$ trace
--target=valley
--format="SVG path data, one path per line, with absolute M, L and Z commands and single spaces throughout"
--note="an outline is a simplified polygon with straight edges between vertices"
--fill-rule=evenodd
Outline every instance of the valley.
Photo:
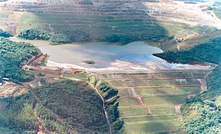
M 75 134 L 79 133 L 118 134 L 137 134 L 190 133 L 200 133 L 204 134 L 211 133 L 217 134 L 221 132 L 220 99 L 221 94 L 220 89 L 220 65 L 221 61 L 220 32 L 221 24 L 219 3 L 214 1 L 194 0 L 190 1 L 182 0 L 178 1 L 172 0 L 31 0 L 6 0 L 0 2 L 0 28 L 10 33 L 9 39 L 1 38 L 0 45 L 0 70 L 0 133 L 10 134 L 15 133 L 21 134 L 25 133 L 36 134 Z

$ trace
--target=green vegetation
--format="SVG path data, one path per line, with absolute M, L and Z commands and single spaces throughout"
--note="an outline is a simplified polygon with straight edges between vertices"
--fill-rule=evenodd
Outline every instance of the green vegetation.
M 0 15 L 0 23 L 1 25 L 5 25 L 4 22 L 5 24 L 5 20 L 7 20 L 8 16 L 12 13 L 14 12 L 10 11 L 5 11 L 1 10 Z M 10 30 L 8 29 L 3 29 L 6 30 Z
M 79 42 L 95 40 L 100 41 L 117 42 L 122 44 L 126 44 L 133 41 L 142 40 L 147 40 L 156 42 L 162 39 L 167 38 L 167 34 L 163 27 L 159 26 L 157 21 L 146 19 L 147 20 L 140 19 L 116 18 L 109 16 L 87 15 L 66 14 L 52 13 L 54 14 L 44 13 L 37 13 L 35 14 L 31 13 L 27 13 L 22 16 L 20 24 L 20 29 L 29 29 L 37 26 L 51 33 L 61 33 L 65 35 L 69 38 L 71 42 Z
M 210 133 L 217 134 L 220 132 L 221 126 L 221 118 L 219 106 L 217 103 L 216 98 L 221 95 L 220 89 L 221 85 L 220 86 L 221 77 L 220 75 L 221 67 L 219 64 L 209 76 L 208 79 L 208 84 L 209 88 L 208 92 L 206 92 L 194 98 L 188 99 L 186 103 L 183 107 L 182 109 L 184 117 L 184 124 L 183 122 L 181 131 L 185 131 L 187 133 L 199 133 L 206 134 Z
M 87 76 L 85 72 L 79 72 L 81 73 L 73 74 L 64 74 L 64 77 L 71 78 L 73 78 L 83 80 L 87 80 Z
M 71 42 L 70 38 L 66 35 L 62 33 L 57 33 L 59 34 L 54 34 L 50 37 L 50 41 L 49 39 L 50 44 L 55 45 L 62 44 L 71 43 Z
M 10 37 L 12 36 L 9 32 L 5 31 L 4 32 L 1 28 L 0 30 L 0 36 L 3 37 L 7 37 L 5 38 Z
M 106 42 L 115 43 L 119 43 L 123 45 L 127 44 L 134 41 L 139 40 L 137 37 L 132 37 L 134 36 L 119 34 L 121 35 L 114 34 L 109 36 L 104 37 L 101 41 Z
M 49 40 L 50 36 L 51 36 L 49 32 L 48 34 L 48 32 L 43 30 L 39 28 L 30 28 L 32 29 L 23 30 L 19 32 L 18 37 L 21 38 L 27 39 L 30 40 Z
M 23 95 L 10 98 L 6 99 L 1 99 L 1 101 L 10 103 L 1 113 L 0 116 L 0 128 L 5 128 L 5 132 L 9 127 L 11 131 L 16 132 L 20 134 L 32 133 L 37 133 L 39 126 L 37 115 L 39 118 L 42 126 L 45 133 L 73 134 L 78 133 L 96 133 L 101 134 L 108 133 L 108 128 L 102 105 L 102 101 L 98 95 L 84 82 L 75 82 L 68 80 L 63 80 L 63 81 L 55 83 L 50 84 L 43 82 L 41 87 L 36 88 L 32 89 L 36 96 L 29 92 Z M 109 117 L 115 121 L 114 125 L 116 128 L 120 125 L 120 121 L 113 117 Z M 110 110 L 113 114 L 117 114 L 114 106 L 111 106 Z
M 98 95 L 94 91 L 90 89 L 86 83 L 80 82 L 75 82 L 66 80 L 61 82 L 52 84 L 45 84 L 41 87 L 34 90 L 37 95 L 42 101 L 42 106 L 39 107 L 46 110 L 39 115 L 47 119 L 49 124 L 45 126 L 48 130 L 53 130 L 53 127 L 50 122 L 54 121 L 55 115 L 63 119 L 65 126 L 63 130 L 65 133 L 65 128 L 68 129 L 74 130 L 81 133 L 89 133 L 93 132 L 102 133 L 106 133 L 108 128 L 107 127 L 106 121 L 103 110 L 102 106 L 102 102 Z M 47 108 L 48 110 L 44 109 Z
M 168 50 L 175 49 L 176 42 L 174 39 L 174 37 L 182 38 L 188 35 L 192 35 L 206 33 L 206 36 L 202 39 L 208 39 L 207 35 L 214 32 L 214 28 L 204 27 L 198 26 L 190 27 L 189 25 L 182 23 L 166 21 L 158 21 L 151 19 L 149 19 L 147 15 L 144 19 L 137 18 L 133 16 L 132 18 L 124 17 L 119 18 L 117 17 L 109 16 L 87 15 L 67 14 L 61 13 L 63 14 L 55 13 L 52 14 L 48 13 L 25 13 L 22 17 L 19 25 L 20 31 L 24 29 L 29 29 L 38 27 L 44 29 L 52 34 L 62 34 L 66 35 L 68 43 L 69 42 L 102 41 L 123 44 L 127 44 L 134 41 L 147 41 L 147 43 L 152 45 L 159 46 L 164 50 Z M 58 44 L 58 42 L 53 42 Z
M 27 62 L 32 56 L 37 55 L 37 53 L 40 51 L 32 45 L 28 43 L 24 43 L 22 42 L 18 43 L 10 41 L 4 38 L 0 38 L 0 65 L 1 69 L 0 74 L 0 81 L 2 81 L 2 77 L 6 77 L 13 81 L 17 83 L 27 81 L 29 81 L 34 78 L 34 74 L 32 72 L 28 72 L 21 69 L 21 64 Z
M 86 60 L 81 62 L 84 62 L 82 63 L 91 64 L 95 64 L 95 61 L 91 60 Z
M 196 46 L 190 50 L 182 51 L 168 51 L 164 53 L 156 54 L 154 54 L 154 55 L 159 57 L 165 59 L 170 62 L 181 63 L 192 63 L 207 62 L 216 63 L 216 64 L 220 63 L 221 59 L 220 50 L 221 52 L 221 47 L 220 43 L 221 41 L 221 37 L 220 37 L 213 39 L 206 43 L 201 44 Z
M 213 6 L 215 7 L 211 8 L 219 19 L 221 19 L 221 2 L 217 2 L 219 1 L 215 2 Z
M 88 41 L 89 39 L 88 35 L 87 34 L 80 31 L 70 31 L 72 32 L 66 31 L 62 33 L 58 33 L 52 34 L 50 32 L 43 30 L 39 28 L 31 28 L 29 29 L 21 30 L 18 35 L 19 38 L 22 38 L 30 40 L 49 40 L 50 44 L 55 45 L 61 44 L 65 44 L 70 43 L 75 41 L 77 42 L 84 41 Z M 75 34 L 72 34 L 73 33 Z
M 35 117 L 32 107 L 33 109 L 34 103 L 34 96 L 30 93 L 29 93 L 19 96 L 12 97 L 11 99 L 3 100 L 2 101 L 10 102 L 9 103 L 5 110 L 1 111 L 0 118 L 0 127 L 7 128 L 11 130 L 12 131 L 17 132 L 20 134 L 25 134 L 36 133 L 38 129 L 38 122 L 36 116 Z
M 186 104 L 182 107 L 183 117 L 184 122 L 182 123 L 180 131 L 182 133 L 197 133 L 206 134 L 211 133 L 216 134 L 220 133 L 221 127 L 221 117 L 219 109 L 218 99 L 217 97 L 221 95 L 220 89 L 221 85 L 220 83 L 221 79 L 221 74 L 220 76 L 221 68 L 221 56 L 220 52 L 221 48 L 220 41 L 221 43 L 221 37 L 218 37 L 206 43 L 201 44 L 195 47 L 188 51 L 180 51 L 174 52 L 170 51 L 163 54 L 156 54 L 157 56 L 162 57 L 172 62 L 184 63 L 199 62 L 209 62 L 214 63 L 219 65 L 214 69 L 214 71 L 208 76 L 207 80 L 207 84 L 209 88 L 207 92 L 204 92 L 204 93 L 186 100 Z
M 128 87 L 128 88 L 118 90 L 118 95 L 121 97 L 116 101 L 119 102 L 119 113 L 120 117 L 124 122 L 123 133 L 127 134 L 128 133 L 132 134 L 141 133 L 155 134 L 156 133 L 178 133 L 181 120 L 181 114 L 179 110 L 180 105 L 186 102 L 187 96 L 190 95 L 196 94 L 200 92 L 200 87 L 191 87 L 191 84 L 199 84 L 198 78 L 203 78 L 207 72 L 195 72 L 188 72 L 184 72 L 173 72 L 151 73 L 132 74 L 122 75 L 118 75 L 123 77 L 121 78 L 116 75 L 117 80 L 107 75 L 107 79 L 110 80 L 110 84 L 117 88 L 124 87 Z M 138 86 L 160 86 L 159 88 L 149 87 L 138 88 Z M 188 87 L 177 86 L 182 84 L 190 86 Z M 129 88 L 128 86 L 135 86 L 135 88 Z M 162 79 L 164 78 L 172 78 L 170 79 Z M 166 86 L 170 85 L 170 87 Z M 157 127 L 154 126 L 157 125 Z
M 119 104 L 117 101 L 117 100 L 119 97 L 118 95 L 117 97 L 118 91 L 112 88 L 108 85 L 105 83 L 101 82 L 98 86 L 99 91 L 103 97 L 105 101 L 106 104 L 105 104 L 107 112 L 108 112 L 109 119 L 111 123 L 113 131 L 113 133 L 115 133 L 119 132 L 122 128 L 124 124 L 124 122 L 120 119 L 119 120 L 119 116 L 120 118 L 118 108 Z

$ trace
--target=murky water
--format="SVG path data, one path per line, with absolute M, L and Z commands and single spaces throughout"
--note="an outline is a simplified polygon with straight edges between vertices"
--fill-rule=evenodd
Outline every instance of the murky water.
M 49 56 L 49 61 L 60 63 L 65 63 L 72 64 L 86 68 L 106 68 L 129 69 L 138 69 L 142 68 L 154 70 L 169 69 L 180 68 L 184 68 L 188 67 L 191 68 L 195 66 L 177 64 L 171 64 L 162 59 L 156 57 L 151 54 L 156 53 L 164 52 L 159 48 L 150 46 L 141 41 L 132 43 L 122 46 L 114 44 L 100 42 L 96 43 L 75 43 L 55 46 L 49 45 L 49 41 L 23 40 L 13 37 L 9 40 L 16 41 L 20 41 L 29 42 L 39 48 L 43 53 L 47 53 Z M 96 63 L 91 65 L 83 63 L 84 60 L 92 60 Z

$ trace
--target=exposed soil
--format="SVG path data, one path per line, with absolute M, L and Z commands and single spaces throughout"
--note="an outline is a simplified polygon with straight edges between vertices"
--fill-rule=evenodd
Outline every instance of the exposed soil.
M 183 120 L 182 115 L 181 108 L 182 104 L 178 104 L 180 105 L 176 105 L 175 108 L 175 113 L 177 113 L 179 115 L 178 120 L 182 121 Z
M 33 109 L 35 116 L 36 116 L 38 121 L 39 127 L 37 134 L 45 134 L 43 131 L 42 120 L 41 119 L 37 114 L 36 108 Z
M 146 109 L 146 113 L 148 114 L 152 114 L 151 113 L 150 109 L 147 104 L 143 103 L 143 101 L 140 95 L 138 95 L 134 89 L 135 88 L 130 88 L 129 90 L 128 88 L 129 96 L 130 96 L 134 99 L 136 100 L 138 105 L 144 107 Z

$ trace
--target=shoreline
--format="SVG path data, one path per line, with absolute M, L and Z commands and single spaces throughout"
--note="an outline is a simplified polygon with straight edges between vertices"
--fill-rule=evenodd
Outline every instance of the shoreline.
M 160 58 L 153 55 L 153 53 L 162 52 L 162 50 L 156 47 L 149 46 L 143 42 L 136 42 L 130 43 L 125 46 L 107 45 L 103 45 L 103 43 L 95 43 L 77 44 L 73 43 L 68 45 L 50 46 L 47 41 L 39 41 L 27 40 L 24 42 L 29 42 L 38 48 L 42 53 L 46 53 L 49 57 L 45 65 L 49 67 L 70 68 L 79 69 L 87 71 L 96 71 L 100 70 L 107 71 L 122 71 L 137 70 L 137 71 L 141 70 L 146 71 L 179 70 L 208 70 L 213 68 L 213 66 L 209 64 L 205 65 L 199 65 L 184 64 L 170 63 L 165 60 Z M 95 61 L 95 64 L 91 65 L 81 62 L 85 60 L 91 60 Z M 10 38 L 10 40 L 15 41 L 20 41 L 22 40 L 15 37 Z M 150 50 L 152 51 L 147 51 L 146 49 Z M 144 51 L 138 51 L 142 49 Z M 134 49 L 134 44 L 136 46 Z
M 87 72 L 91 72 L 108 71 L 123 71 L 121 72 L 130 71 L 139 71 L 156 72 L 171 71 L 188 70 L 210 70 L 215 69 L 210 65 L 206 66 L 196 65 L 182 64 L 184 65 L 179 64 L 177 64 L 175 68 L 159 69 L 151 69 L 143 67 L 130 66 L 124 67 L 120 66 L 116 67 L 111 67 L 95 68 L 88 68 L 79 66 L 74 64 L 66 63 L 60 63 L 48 60 L 47 59 L 46 66 L 49 67 L 55 67 L 67 69 L 71 69 L 69 68 L 84 70 Z M 181 65 L 181 67 L 179 66 Z

